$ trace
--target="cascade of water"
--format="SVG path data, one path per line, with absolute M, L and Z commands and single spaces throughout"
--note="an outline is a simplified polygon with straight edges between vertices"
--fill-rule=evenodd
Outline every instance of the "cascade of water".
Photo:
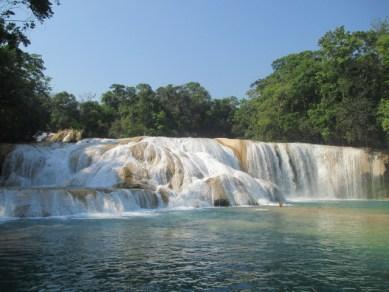
M 370 153 L 364 149 L 315 145 L 296 143 L 267 143 L 239 140 L 150 137 L 139 137 L 119 140 L 107 139 L 87 139 L 74 144 L 28 145 L 19 145 L 6 157 L 2 170 L 0 200 L 0 215 L 15 214 L 22 208 L 27 215 L 48 214 L 54 215 L 85 212 L 104 212 L 119 213 L 134 207 L 140 208 L 152 206 L 133 201 L 136 196 L 131 189 L 135 188 L 144 190 L 144 195 L 164 196 L 165 204 L 152 204 L 153 207 L 167 206 L 172 207 L 190 207 L 220 205 L 249 205 L 303 198 L 374 198 L 388 196 L 388 155 L 381 153 Z M 70 190 L 74 193 L 74 188 L 90 190 L 83 193 L 88 203 L 83 205 L 75 199 Z M 103 188 L 121 191 L 97 191 L 91 196 L 91 189 L 97 190 Z M 47 204 L 58 204 L 49 208 Z
M 248 172 L 250 175 L 270 181 L 277 185 L 286 195 L 312 195 L 318 192 L 315 183 L 317 179 L 317 173 L 315 161 L 313 157 L 312 152 L 307 149 L 306 145 L 290 144 L 256 143 L 250 143 L 248 147 L 247 156 Z
M 100 213 L 117 215 L 141 209 L 146 209 L 162 207 L 166 205 L 162 197 L 157 193 L 140 190 L 117 189 L 113 190 L 94 189 L 79 189 L 45 188 L 20 189 L 10 188 L 4 188 L 0 190 L 0 217 L 36 217 L 59 216 L 66 216 L 82 214 L 96 214 Z
M 292 143 L 287 144 L 277 143 L 270 143 L 250 142 L 247 150 L 248 170 L 250 175 L 272 181 L 290 198 L 304 197 L 309 198 L 334 198 L 363 199 L 384 197 L 388 195 L 388 174 L 385 163 L 389 156 L 382 154 L 370 153 L 366 150 L 348 147 L 340 147 Z

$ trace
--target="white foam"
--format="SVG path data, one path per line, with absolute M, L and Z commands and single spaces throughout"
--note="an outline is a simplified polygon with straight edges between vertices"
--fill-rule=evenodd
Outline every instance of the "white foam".
M 366 150 L 347 147 L 334 147 L 296 143 L 267 143 L 244 141 L 246 157 L 237 157 L 232 149 L 212 139 L 145 137 L 141 140 L 87 139 L 74 144 L 28 145 L 19 145 L 7 156 L 3 169 L 3 176 L 0 180 L 5 189 L 0 189 L 0 217 L 19 216 L 35 217 L 50 216 L 71 216 L 82 213 L 89 214 L 101 213 L 121 216 L 127 212 L 137 212 L 143 208 L 168 208 L 179 210 L 198 208 L 207 208 L 219 203 L 234 206 L 246 206 L 258 204 L 262 206 L 278 206 L 280 202 L 296 202 L 326 200 L 379 198 L 384 195 L 386 183 L 384 179 L 385 166 L 377 154 L 369 154 Z M 115 188 L 127 184 L 146 189 L 143 193 L 136 195 L 134 191 Z M 70 188 L 91 189 L 90 193 L 84 191 L 81 196 L 65 190 Z M 110 191 L 99 191 L 99 189 L 110 189 Z

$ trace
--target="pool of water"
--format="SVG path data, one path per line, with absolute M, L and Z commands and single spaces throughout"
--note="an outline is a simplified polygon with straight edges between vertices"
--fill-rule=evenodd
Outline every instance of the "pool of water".
M 389 288 L 389 201 L 336 201 L 296 203 L 286 207 L 226 208 L 146 212 L 134 213 L 122 218 L 102 218 L 28 219 L 1 221 L 0 226 L 0 291 L 19 290 L 144 290 L 154 291 L 173 290 L 243 290 L 346 291 L 382 291 Z

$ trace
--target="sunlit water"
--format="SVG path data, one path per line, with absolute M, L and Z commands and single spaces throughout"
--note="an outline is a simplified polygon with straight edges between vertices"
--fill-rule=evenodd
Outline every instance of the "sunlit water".
M 124 289 L 157 291 L 168 290 L 252 290 L 337 291 L 382 291 L 389 288 L 389 201 L 335 201 L 334 202 L 296 203 L 287 207 L 217 208 L 170 211 L 157 211 L 130 213 L 126 217 L 112 218 L 27 219 L 0 222 L 0 290 L 66 290 L 73 291 L 86 290 L 119 291 Z

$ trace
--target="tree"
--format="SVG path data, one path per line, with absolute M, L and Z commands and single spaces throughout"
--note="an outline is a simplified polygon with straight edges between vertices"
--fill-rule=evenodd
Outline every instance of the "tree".
M 163 87 L 159 87 L 156 91 L 156 98 L 160 103 L 165 116 L 166 127 L 168 131 L 165 135 L 180 136 L 187 135 L 189 131 L 190 124 L 190 120 L 187 118 L 190 114 L 190 106 L 189 95 L 183 95 L 180 91 L 180 87 L 169 84 L 169 85 Z
M 50 129 L 53 131 L 57 131 L 62 129 L 71 128 L 81 128 L 80 121 L 79 104 L 76 99 L 75 96 L 64 91 L 56 94 L 51 97 L 50 104 L 50 109 L 51 113 L 50 118 Z
M 11 50 L 5 47 L 0 47 L 0 115 L 1 119 L 0 128 L 0 142 L 13 142 L 30 140 L 35 132 L 45 128 L 47 124 L 49 116 L 48 111 L 48 97 L 49 91 L 48 78 L 44 76 L 43 72 L 44 68 L 43 63 L 39 56 Z
M 234 137 L 233 128 L 234 117 L 236 109 L 239 105 L 239 100 L 235 97 L 226 97 L 228 98 L 215 99 L 210 102 L 210 107 L 207 113 L 206 122 L 202 131 L 206 137 Z
M 102 103 L 115 110 L 118 110 L 121 105 L 125 104 L 129 104 L 133 102 L 136 96 L 136 91 L 135 87 L 127 87 L 123 85 L 119 84 L 114 84 L 110 86 L 110 90 L 103 94 L 101 98 L 102 102 Z
M 88 101 L 80 103 L 79 108 L 79 123 L 83 133 L 84 137 L 108 137 L 108 132 L 110 125 L 110 121 L 112 118 L 112 114 L 110 110 L 106 107 L 104 105 L 100 105 L 97 101 Z
M 340 27 L 326 33 L 319 41 L 320 48 L 316 51 L 308 51 L 283 57 L 273 62 L 273 72 L 268 76 L 255 82 L 249 92 L 250 99 L 242 102 L 235 115 L 235 128 L 243 132 L 243 136 L 268 141 L 296 141 L 345 145 L 383 147 L 387 140 L 383 134 L 385 122 L 386 102 L 389 96 L 389 26 L 386 22 L 369 31 L 360 31 L 352 32 L 346 31 L 344 27 Z
M 211 99 L 210 95 L 206 89 L 197 82 L 190 82 L 178 87 L 178 95 L 188 102 L 188 107 L 186 110 L 190 112 L 184 116 L 188 122 L 187 129 L 189 135 L 194 136 L 207 136 L 207 113 L 210 109 L 211 103 Z
M 25 34 L 26 30 L 35 27 L 36 20 L 40 22 L 52 16 L 51 2 L 47 0 L 4 0 L 2 4 L 0 12 L 0 115 L 2 119 L 0 126 L 0 142 L 8 142 L 29 141 L 37 130 L 41 130 L 46 128 L 49 117 L 48 110 L 48 94 L 49 90 L 48 79 L 43 73 L 44 67 L 42 59 L 37 55 L 25 53 L 19 48 L 20 44 L 27 46 L 30 42 Z M 22 9 L 33 14 L 29 18 L 24 20 L 16 19 L 16 11 Z
M 156 89 L 156 98 L 162 106 L 166 116 L 166 120 L 171 135 L 186 136 L 207 136 L 207 131 L 206 127 L 208 111 L 210 110 L 211 104 L 211 99 L 207 90 L 198 83 L 194 82 L 190 82 L 183 85 L 177 86 L 170 85 Z
M 232 122 L 232 132 L 234 137 L 243 138 L 251 138 L 255 136 L 255 129 L 251 126 L 254 121 L 254 116 L 256 113 L 257 107 L 254 103 L 258 100 L 253 98 L 251 99 L 242 99 L 239 104 L 235 110 Z
M 323 142 L 360 146 L 379 145 L 380 133 L 376 123 L 376 113 L 379 100 L 383 93 L 384 73 L 383 64 L 379 57 L 376 46 L 378 37 L 375 31 L 350 33 L 341 27 L 325 34 L 319 41 L 323 58 L 323 68 L 318 76 L 322 102 L 329 106 L 332 113 L 332 125 L 329 129 L 329 134 Z M 327 125 L 331 124 L 329 120 Z
M 176 86 L 170 85 L 160 87 L 155 91 L 147 84 L 139 84 L 134 87 L 127 87 L 123 85 L 115 84 L 110 87 L 110 90 L 102 95 L 102 100 L 103 104 L 116 112 L 115 118 L 110 127 L 109 134 L 112 137 L 124 137 L 140 135 L 188 136 L 200 136 L 204 137 L 225 136 L 232 136 L 232 125 L 234 113 L 239 101 L 233 97 L 224 99 L 212 100 L 207 90 L 198 83 L 190 82 L 183 85 Z
M 125 137 L 143 135 L 163 135 L 165 130 L 166 130 L 165 123 L 166 116 L 153 90 L 149 84 L 139 84 L 135 87 L 127 87 L 123 85 L 113 84 L 110 91 L 103 94 L 102 99 L 103 103 L 112 109 L 116 109 L 117 114 L 109 130 L 109 135 L 113 137 Z
M 258 80 L 253 84 L 249 94 L 250 100 L 242 104 L 241 108 L 238 110 L 235 120 L 238 124 L 237 117 L 241 117 L 247 126 L 244 136 L 269 141 L 305 141 L 314 140 L 316 134 L 309 125 L 307 110 L 319 101 L 316 76 L 320 66 L 320 60 L 317 52 L 308 51 L 296 54 L 292 54 L 274 61 L 272 65 L 274 72 L 266 78 Z
M 389 136 L 389 98 L 385 99 L 382 99 L 379 106 L 378 111 L 378 119 L 382 128 L 382 130 L 387 134 L 385 135 Z
M 34 28 L 37 21 L 42 22 L 53 15 L 52 6 L 52 2 L 49 0 L 4 0 L 0 12 L 0 46 L 6 46 L 12 49 L 18 49 L 20 44 L 27 46 L 30 42 L 25 34 L 26 30 Z M 17 10 L 24 10 L 24 14 L 31 14 L 29 17 L 23 20 L 17 19 Z

